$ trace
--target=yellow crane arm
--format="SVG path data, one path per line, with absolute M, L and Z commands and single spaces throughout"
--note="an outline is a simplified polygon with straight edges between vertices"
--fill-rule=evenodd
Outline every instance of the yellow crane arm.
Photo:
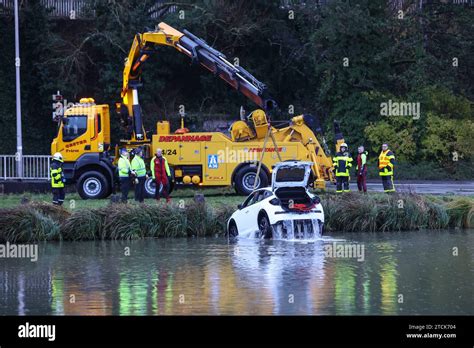
M 125 114 L 121 118 L 129 120 L 126 124 L 132 127 L 131 136 L 132 140 L 146 140 L 146 134 L 144 130 L 138 98 L 137 88 L 140 87 L 141 66 L 153 52 L 156 45 L 170 46 L 190 57 L 193 63 L 199 64 L 253 101 L 260 107 L 267 111 L 276 107 L 274 100 L 268 96 L 266 85 L 258 80 L 243 68 L 230 63 L 225 55 L 211 47 L 204 41 L 186 30 L 181 32 L 162 22 L 158 24 L 157 30 L 136 35 L 132 44 L 123 72 L 122 102 L 126 107 Z
M 136 34 L 131 47 L 127 58 L 126 58 L 123 75 L 122 99 L 126 96 L 129 89 L 129 84 L 130 80 L 135 80 L 139 78 L 139 71 L 142 64 L 148 59 L 151 49 L 151 48 L 146 49 L 149 44 L 171 46 L 177 49 L 178 51 L 183 52 L 179 45 L 179 41 L 183 36 L 184 34 L 173 28 L 165 23 L 162 22 L 158 24 L 159 31 L 142 33 Z

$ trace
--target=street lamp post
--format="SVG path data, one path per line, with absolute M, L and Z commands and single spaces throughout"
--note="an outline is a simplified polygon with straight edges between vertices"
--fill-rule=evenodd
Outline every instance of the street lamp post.
M 20 69 L 21 61 L 20 63 L 19 40 L 19 19 L 18 0 L 14 0 L 15 31 L 15 58 L 16 80 L 16 111 L 17 149 L 16 157 L 17 169 L 17 175 L 20 179 L 23 178 L 23 160 L 22 137 L 21 110 L 20 78 Z

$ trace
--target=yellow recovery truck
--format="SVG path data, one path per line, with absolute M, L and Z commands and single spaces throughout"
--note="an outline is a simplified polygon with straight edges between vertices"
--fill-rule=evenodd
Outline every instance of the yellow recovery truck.
M 132 150 L 137 147 L 143 147 L 147 164 L 157 148 L 161 148 L 172 169 L 175 183 L 205 186 L 234 186 L 238 194 L 247 194 L 255 187 L 264 187 L 270 183 L 272 167 L 281 160 L 300 160 L 313 162 L 312 181 L 315 187 L 324 189 L 326 181 L 334 181 L 332 161 L 324 142 L 322 147 L 315 134 L 322 133 L 317 119 L 307 114 L 294 117 L 282 128 L 272 127 L 267 114 L 278 106 L 268 95 L 266 86 L 241 67 L 231 64 L 224 55 L 187 31 L 181 32 L 161 22 L 155 30 L 136 35 L 125 63 L 123 74 L 122 102 L 116 105 L 127 136 L 120 141 L 120 146 Z M 142 113 L 138 99 L 138 89 L 141 85 L 141 66 L 155 50 L 157 45 L 170 46 L 191 58 L 192 62 L 201 65 L 249 98 L 260 107 L 232 125 L 230 129 L 230 137 L 220 132 L 189 132 L 184 126 L 183 118 L 181 128 L 171 133 L 169 121 L 157 121 L 155 134 L 146 133 L 143 124 Z M 57 135 L 51 145 L 51 153 L 62 152 L 64 159 L 64 171 L 68 183 L 75 183 L 78 192 L 83 199 L 105 198 L 112 193 L 115 180 L 115 166 L 118 156 L 118 146 L 111 145 L 109 105 L 96 105 L 92 98 L 84 98 L 77 103 L 67 108 L 56 120 L 59 124 Z M 156 187 L 150 177 L 145 184 L 147 195 L 152 196 Z M 336 149 L 344 140 L 335 121 Z M 269 138 L 274 140 L 265 146 Z M 255 183 L 258 171 L 259 177 Z

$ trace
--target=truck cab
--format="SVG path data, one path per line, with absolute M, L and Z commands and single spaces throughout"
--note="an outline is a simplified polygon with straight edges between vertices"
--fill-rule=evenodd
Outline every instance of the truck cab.
M 103 198 L 108 196 L 112 191 L 114 180 L 114 172 L 113 157 L 109 156 L 110 146 L 110 118 L 108 105 L 96 105 L 92 98 L 82 98 L 79 102 L 67 108 L 59 119 L 58 132 L 51 145 L 51 154 L 59 152 L 63 155 L 64 163 L 63 169 L 68 184 L 76 184 L 76 188 L 80 196 L 84 199 Z

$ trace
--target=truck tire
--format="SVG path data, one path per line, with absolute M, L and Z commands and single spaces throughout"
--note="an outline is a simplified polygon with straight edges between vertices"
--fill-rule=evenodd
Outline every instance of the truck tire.
M 77 191 L 82 199 L 97 199 L 106 198 L 111 192 L 111 185 L 104 175 L 97 171 L 91 171 L 82 174 L 79 178 L 77 182 L 76 187 Z
M 148 198 L 155 198 L 155 194 L 156 184 L 152 177 L 150 177 L 146 180 L 145 185 L 145 196 Z M 174 189 L 174 187 L 175 185 L 173 181 L 170 182 L 169 195 Z
M 241 195 L 249 195 L 253 190 L 254 183 L 257 171 L 257 167 L 243 166 L 245 167 L 240 168 L 235 175 L 234 180 L 234 186 L 237 193 Z M 264 170 L 262 168 L 259 174 L 259 181 L 256 189 L 268 186 L 268 178 Z

